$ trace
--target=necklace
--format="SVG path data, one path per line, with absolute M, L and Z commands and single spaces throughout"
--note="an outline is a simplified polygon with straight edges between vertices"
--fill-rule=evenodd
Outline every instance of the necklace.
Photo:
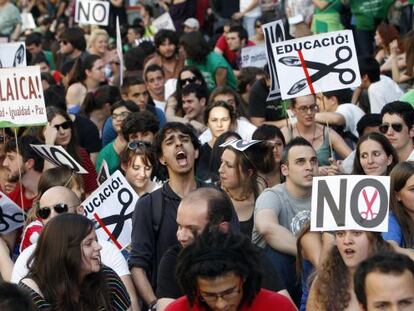
M 223 187 L 223 188 L 225 191 L 229 196 L 229 197 L 235 201 L 241 202 L 239 201 L 244 201 L 249 198 L 250 194 L 250 192 L 249 192 L 243 196 L 242 197 L 238 197 L 231 194 L 230 190 L 227 188 Z
M 315 142 L 315 138 L 317 127 L 316 123 L 315 126 L 312 139 L 310 142 L 313 147 L 314 140 Z M 309 141 L 305 136 L 300 133 L 302 132 L 300 132 L 298 127 L 296 125 L 296 129 L 299 135 L 300 136 L 304 138 Z

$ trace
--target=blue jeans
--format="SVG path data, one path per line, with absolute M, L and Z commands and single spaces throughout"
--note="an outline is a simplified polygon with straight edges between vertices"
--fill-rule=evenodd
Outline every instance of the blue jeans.
M 299 306 L 301 297 L 301 291 L 300 284 L 297 280 L 296 275 L 296 267 L 295 263 L 296 261 L 296 257 L 291 255 L 286 254 L 278 251 L 274 249 L 268 245 L 265 249 L 265 253 L 268 257 L 274 266 L 276 268 L 280 278 L 281 279 L 296 305 Z

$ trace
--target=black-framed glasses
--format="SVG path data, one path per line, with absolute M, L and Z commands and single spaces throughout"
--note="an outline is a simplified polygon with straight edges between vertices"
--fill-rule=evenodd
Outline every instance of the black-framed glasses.
M 195 76 L 190 77 L 185 79 L 180 79 L 180 84 L 181 86 L 185 86 L 188 83 L 194 83 L 199 79 Z
M 147 148 L 147 149 L 151 147 L 151 144 L 148 142 L 139 140 L 136 140 L 129 142 L 127 146 L 129 150 L 136 150 L 138 148 Z
M 39 207 L 36 213 L 37 217 L 41 218 L 42 219 L 46 219 L 50 216 L 51 212 L 51 208 L 52 208 L 56 211 L 55 212 L 59 214 L 67 212 L 69 208 L 67 204 L 63 203 L 58 203 L 60 204 L 56 204 L 50 207 Z
M 69 121 L 66 121 L 60 124 L 59 124 L 53 126 L 59 131 L 60 127 L 61 128 L 65 130 L 70 128 L 72 124 L 72 121 L 68 120 Z
M 312 113 L 316 112 L 318 111 L 318 107 L 317 104 L 311 104 L 313 105 L 305 106 L 298 107 L 296 108 L 300 113 L 304 114 L 310 111 Z
M 379 126 L 379 131 L 384 134 L 388 132 L 389 128 L 392 127 L 392 129 L 396 132 L 401 132 L 403 128 L 403 124 L 401 123 L 390 123 L 392 124 L 386 123 L 384 123 Z
M 214 303 L 220 298 L 227 301 L 236 298 L 240 293 L 243 282 L 241 281 L 239 284 L 231 288 L 221 292 L 222 293 L 207 293 L 199 292 L 199 297 L 200 295 L 201 300 L 207 303 Z

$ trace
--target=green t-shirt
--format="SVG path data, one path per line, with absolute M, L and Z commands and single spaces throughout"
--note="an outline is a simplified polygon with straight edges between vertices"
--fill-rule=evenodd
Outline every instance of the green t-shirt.
M 341 22 L 340 15 L 340 11 L 342 7 L 342 3 L 338 0 L 324 0 L 329 3 L 324 9 L 315 8 L 315 13 L 313 17 L 312 25 L 311 30 L 315 34 L 341 30 L 344 28 Z
M 229 64 L 223 56 L 215 52 L 210 52 L 207 57 L 205 62 L 200 64 L 193 61 L 189 59 L 186 60 L 186 64 L 190 66 L 194 66 L 198 68 L 201 72 L 207 84 L 209 92 L 210 92 L 216 87 L 215 74 L 218 68 L 223 68 L 227 70 L 226 80 L 226 84 L 230 87 L 235 90 L 237 85 L 237 81 L 232 69 Z
M 382 20 L 387 17 L 389 8 L 393 4 L 394 0 L 351 0 L 351 11 L 354 16 L 357 30 L 374 30 L 375 26 L 375 20 Z
M 107 162 L 109 173 L 112 174 L 118 169 L 119 169 L 120 163 L 119 155 L 116 152 L 114 148 L 114 141 L 112 141 L 112 142 L 108 144 L 99 152 L 96 163 L 96 170 L 98 173 L 100 169 L 103 161 L 104 160 Z

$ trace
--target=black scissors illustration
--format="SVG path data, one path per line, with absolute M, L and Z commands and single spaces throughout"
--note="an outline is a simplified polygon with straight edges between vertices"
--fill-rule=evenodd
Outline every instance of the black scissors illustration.
M 310 81 L 315 82 L 330 73 L 335 72 L 339 73 L 339 81 L 343 84 L 350 84 L 355 81 L 356 77 L 356 72 L 349 68 L 345 68 L 341 69 L 335 67 L 348 61 L 352 58 L 352 53 L 351 49 L 347 46 L 343 46 L 336 50 L 335 55 L 337 60 L 329 65 L 322 63 L 309 61 L 305 61 L 306 68 L 318 70 L 317 72 L 310 76 Z M 279 58 L 279 62 L 287 66 L 296 67 L 302 67 L 299 57 L 293 56 L 287 56 L 280 59 Z M 288 92 L 289 95 L 294 95 L 302 91 L 308 85 L 306 77 L 295 83 Z M 341 56 L 341 52 L 344 52 L 346 51 L 346 56 Z
M 4 232 L 8 230 L 10 227 L 10 223 L 6 219 L 6 218 L 11 220 L 13 222 L 19 223 L 23 223 L 24 221 L 24 214 L 20 211 L 10 215 L 3 213 L 3 210 L 1 206 L 0 209 L 0 232 Z

